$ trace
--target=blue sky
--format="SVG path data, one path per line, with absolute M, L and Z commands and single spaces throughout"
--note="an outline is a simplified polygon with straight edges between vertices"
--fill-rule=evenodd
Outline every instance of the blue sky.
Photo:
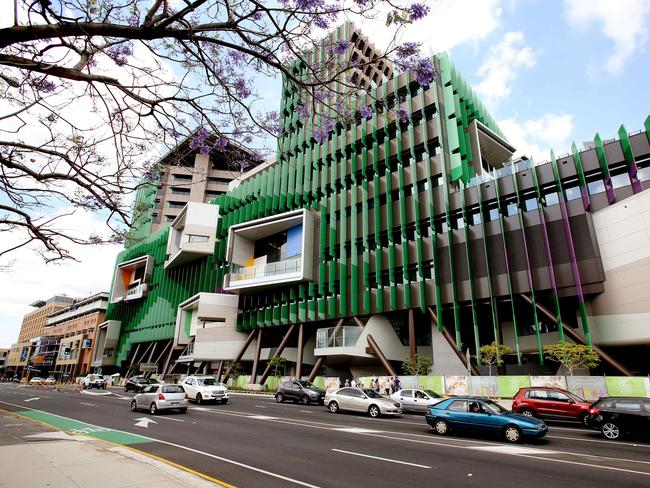
M 624 123 L 629 131 L 639 130 L 650 111 L 650 62 L 648 32 L 650 21 L 650 0 L 428 0 L 432 10 L 428 19 L 409 27 L 402 40 L 422 41 L 425 52 L 449 51 L 455 64 L 488 106 L 510 141 L 522 153 L 535 156 L 538 161 L 545 159 L 551 146 L 559 154 L 567 152 L 573 140 L 580 144 L 599 132 L 603 138 L 614 138 L 620 124 Z M 27 249 L 15 254 L 16 264 L 10 272 L 0 272 L 0 347 L 7 347 L 16 340 L 23 315 L 31 310 L 28 304 L 37 299 L 63 293 L 73 296 L 82 296 L 108 289 L 115 257 L 120 246 L 74 248 L 80 262 L 46 266 L 39 256 Z M 66 223 L 72 229 L 87 233 L 102 225 L 100 215 L 80 213 Z M 266 82 L 257 87 L 258 94 L 265 99 L 264 109 L 279 109 L 279 82 Z M 382 22 L 364 22 L 361 27 L 380 48 L 388 34 Z

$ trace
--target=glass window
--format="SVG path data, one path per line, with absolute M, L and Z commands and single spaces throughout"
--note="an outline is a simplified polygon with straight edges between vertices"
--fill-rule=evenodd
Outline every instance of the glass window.
M 340 390 L 339 390 L 337 394 L 339 395 L 348 396 L 353 396 L 352 393 L 353 390 L 350 388 L 344 388 Z
M 588 185 L 589 194 L 592 195 L 599 193 L 605 192 L 605 188 L 604 183 L 602 179 L 598 179 L 598 180 L 588 182 L 587 187 Z
M 163 387 L 162 392 L 165 393 L 184 393 L 184 390 L 181 386 L 177 385 L 173 385 L 171 386 L 167 386 Z
M 448 410 L 466 412 L 467 410 L 467 401 L 465 400 L 456 400 L 449 405 Z
M 559 196 L 557 192 L 552 192 L 545 194 L 543 197 L 543 205 L 548 206 L 546 207 L 550 206 L 555 205 L 559 203 Z
M 566 188 L 565 191 L 567 201 L 569 201 L 581 198 L 581 194 L 580 189 L 578 186 L 572 186 L 574 187 Z
M 550 399 L 547 391 L 545 390 L 531 390 L 530 393 L 530 398 L 536 399 L 539 400 L 545 400 Z
M 526 212 L 531 211 L 537 209 L 537 201 L 536 197 L 532 197 L 527 199 L 524 201 L 524 208 Z
M 616 410 L 628 412 L 641 412 L 641 406 L 640 401 L 636 400 L 616 400 Z
M 554 401 L 568 403 L 569 399 L 569 397 L 563 393 L 555 391 L 549 391 L 551 392 L 547 392 L 549 399 L 550 399 Z
M 623 174 L 619 174 L 612 176 L 611 180 L 612 184 L 613 189 L 624 187 L 630 185 L 630 179 L 628 174 L 626 173 L 621 173 Z
M 206 242 L 209 240 L 209 236 L 201 235 L 187 234 L 188 242 L 192 243 L 195 242 Z
M 413 394 L 412 390 L 403 390 L 400 394 L 400 396 L 405 397 L 411 398 L 413 395 Z
M 646 413 L 650 414 L 650 399 L 644 399 L 643 398 L 642 403 L 646 411 Z
M 639 181 L 649 181 L 650 179 L 650 166 L 647 167 L 641 168 L 640 168 L 637 173 L 637 178 L 638 176 Z

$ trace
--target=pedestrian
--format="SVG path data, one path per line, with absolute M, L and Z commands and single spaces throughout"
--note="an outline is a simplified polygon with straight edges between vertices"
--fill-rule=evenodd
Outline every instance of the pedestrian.
M 380 391 L 379 378 L 377 377 L 375 377 L 373 387 L 373 388 L 378 394 Z
M 393 380 L 389 378 L 386 383 L 385 385 L 384 392 L 385 390 L 385 395 L 390 395 L 391 385 L 391 381 Z
M 402 390 L 401 383 L 398 377 L 395 377 L 394 384 L 394 388 L 395 392 Z
M 349 379 L 346 379 L 344 385 L 345 387 L 349 387 L 350 386 L 350 382 Z
M 355 388 L 357 387 L 357 383 L 355 379 L 353 378 L 351 382 L 351 387 Z

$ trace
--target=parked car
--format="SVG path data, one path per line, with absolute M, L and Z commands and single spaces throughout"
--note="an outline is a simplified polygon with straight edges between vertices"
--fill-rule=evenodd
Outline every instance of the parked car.
M 364 412 L 374 418 L 384 415 L 402 415 L 402 409 L 400 403 L 389 398 L 384 397 L 371 389 L 365 389 L 350 387 L 345 387 L 334 391 L 326 393 L 324 403 L 331 413 L 335 413 L 342 411 L 349 411 Z
M 390 398 L 401 403 L 403 411 L 407 411 L 425 413 L 428 407 L 436 404 L 443 400 L 443 398 L 432 390 L 410 389 L 403 389 L 392 394 Z
M 106 389 L 107 381 L 101 375 L 95 374 L 89 374 L 81 379 L 81 383 L 84 389 L 90 389 L 94 388 L 101 389 Z
M 521 388 L 514 397 L 512 407 L 513 412 L 532 417 L 538 417 L 546 419 L 577 420 L 585 426 L 589 415 L 590 403 L 574 394 L 565 390 L 558 388 L 534 387 Z
M 56 383 L 56 379 L 53 377 L 51 376 L 43 380 L 43 383 L 46 384 L 54 384 Z
M 629 435 L 650 435 L 650 398 L 622 397 L 604 397 L 594 402 L 590 409 L 590 415 L 588 421 L 589 426 L 600 431 L 605 438 L 612 440 L 619 440 Z
M 548 432 L 548 428 L 543 421 L 530 417 L 511 412 L 492 400 L 466 397 L 467 398 L 452 398 L 444 400 L 435 405 L 428 408 L 425 417 L 427 422 L 438 435 L 447 435 L 451 430 L 490 432 L 502 436 L 508 442 L 516 443 L 527 437 L 538 438 L 545 436 Z
M 229 393 L 225 384 L 219 382 L 212 376 L 193 375 L 185 378 L 181 383 L 190 400 L 194 400 L 198 404 L 208 401 L 214 401 L 225 405 L 229 399 Z
M 147 386 L 158 383 L 154 380 L 143 376 L 135 376 L 128 379 L 125 383 L 124 388 L 125 393 L 129 391 L 142 392 Z
M 280 383 L 275 395 L 276 400 L 279 404 L 287 400 L 291 400 L 295 402 L 301 401 L 300 402 L 307 405 L 311 402 L 317 403 L 323 405 L 326 392 L 307 381 L 301 380 L 293 380 Z
M 29 380 L 29 384 L 36 385 L 41 384 L 44 380 L 43 378 L 39 377 L 34 377 Z
M 154 416 L 159 410 L 177 409 L 182 413 L 186 413 L 188 406 L 188 396 L 184 389 L 181 385 L 171 384 L 153 384 L 145 387 L 144 391 L 135 395 L 131 403 L 131 411 L 134 412 L 140 409 L 148 410 Z

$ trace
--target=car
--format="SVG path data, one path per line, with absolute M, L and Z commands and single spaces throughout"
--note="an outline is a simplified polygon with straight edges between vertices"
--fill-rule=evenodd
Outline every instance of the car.
M 566 390 L 559 388 L 537 387 L 520 388 L 513 400 L 512 409 L 513 412 L 532 417 L 537 417 L 545 419 L 575 420 L 586 426 L 587 419 L 589 416 L 590 403 L 574 394 Z
M 605 439 L 620 440 L 627 436 L 634 435 L 650 435 L 650 398 L 628 397 L 603 397 L 592 404 L 588 421 L 589 426 L 600 431 Z
M 147 386 L 158 383 L 154 380 L 143 376 L 135 376 L 128 379 L 125 383 L 124 388 L 125 393 L 129 391 L 142 392 Z
M 229 393 L 226 385 L 217 381 L 215 377 L 204 375 L 192 375 L 185 378 L 181 383 L 190 400 L 194 401 L 198 404 L 209 401 L 214 401 L 225 405 L 229 399 Z
M 29 380 L 29 384 L 36 385 L 41 384 L 44 380 L 43 378 L 39 377 L 34 377 Z
M 132 412 L 143 409 L 148 410 L 150 414 L 154 415 L 162 410 L 176 409 L 182 413 L 186 413 L 188 406 L 188 396 L 184 389 L 181 385 L 173 384 L 154 384 L 146 387 L 142 392 L 135 395 L 132 400 L 130 408 Z
M 43 381 L 44 384 L 54 384 L 56 383 L 56 379 L 55 378 L 50 376 L 44 380 Z
M 441 435 L 447 435 L 451 430 L 485 432 L 500 435 L 507 441 L 513 443 L 519 442 L 526 438 L 541 438 L 547 434 L 548 428 L 544 422 L 535 418 L 511 412 L 492 400 L 472 397 L 457 397 L 446 399 L 433 406 L 428 407 L 425 417 L 427 422 L 435 433 Z
M 311 402 L 317 403 L 323 406 L 325 395 L 325 391 L 317 387 L 308 381 L 301 380 L 283 381 L 279 386 L 275 394 L 276 402 L 281 403 L 287 400 L 291 400 L 295 402 L 299 401 L 307 406 Z
M 390 396 L 392 399 L 401 403 L 403 411 L 408 411 L 422 413 L 426 412 L 427 408 L 428 407 L 436 404 L 445 399 L 432 390 L 412 389 L 408 388 L 395 392 Z
M 371 417 L 375 418 L 381 415 L 402 415 L 401 403 L 382 396 L 378 393 L 371 389 L 365 389 L 353 387 L 344 387 L 325 394 L 324 405 L 328 408 L 330 412 L 335 413 L 342 411 L 365 412 Z
M 81 379 L 81 383 L 84 389 L 90 389 L 95 388 L 102 389 L 106 389 L 107 381 L 101 375 L 95 374 L 89 374 Z

